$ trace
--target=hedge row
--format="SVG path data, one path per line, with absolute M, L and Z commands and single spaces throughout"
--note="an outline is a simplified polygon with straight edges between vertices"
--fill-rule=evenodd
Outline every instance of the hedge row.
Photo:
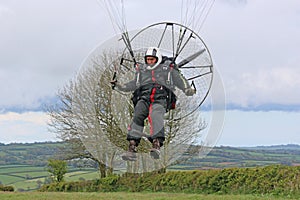
M 0 184 L 0 191 L 4 191 L 13 192 L 14 191 L 14 187 L 12 186 L 7 186 Z
M 300 195 L 300 167 L 294 167 L 278 165 L 273 166 L 248 168 L 233 168 L 217 170 L 178 171 L 174 171 L 165 173 L 128 174 L 120 176 L 115 175 L 98 180 L 79 182 L 68 182 L 46 185 L 41 188 L 41 191 L 79 191 L 83 192 L 96 191 L 104 192 L 121 191 L 129 191 L 134 192 L 147 191 L 174 192 L 178 192 L 214 194 L 263 194 L 286 195 Z

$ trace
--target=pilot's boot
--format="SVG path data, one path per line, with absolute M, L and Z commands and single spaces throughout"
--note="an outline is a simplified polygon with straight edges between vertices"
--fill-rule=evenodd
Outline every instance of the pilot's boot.
M 154 159 L 159 159 L 160 155 L 160 143 L 158 139 L 156 138 L 157 139 L 153 139 L 152 145 L 152 149 L 150 151 L 150 156 Z
M 137 159 L 137 154 L 136 156 L 137 150 L 136 151 L 137 146 L 137 142 L 134 140 L 130 140 L 129 143 L 129 147 L 127 152 L 126 152 L 122 155 L 122 159 L 125 161 L 136 161 Z

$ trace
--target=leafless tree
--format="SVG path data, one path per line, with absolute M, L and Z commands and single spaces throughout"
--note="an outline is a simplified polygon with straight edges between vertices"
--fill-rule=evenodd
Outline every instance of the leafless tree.
M 59 104 L 49 109 L 49 113 L 51 120 L 49 124 L 51 130 L 57 133 L 58 137 L 64 141 L 67 141 L 71 146 L 70 151 L 66 153 L 68 159 L 83 158 L 88 158 L 97 162 L 100 166 L 101 178 L 116 170 L 125 170 L 132 173 L 152 171 L 161 169 L 165 170 L 169 166 L 177 163 L 183 160 L 182 156 L 196 140 L 200 133 L 206 126 L 205 122 L 202 120 L 198 111 L 196 111 L 189 115 L 181 118 L 179 117 L 182 110 L 189 109 L 184 101 L 184 97 L 179 103 L 176 109 L 166 113 L 165 128 L 166 136 L 166 140 L 162 149 L 162 155 L 160 160 L 154 160 L 149 156 L 150 142 L 144 138 L 139 146 L 139 153 L 137 162 L 127 162 L 122 161 L 120 155 L 127 150 L 128 146 L 126 139 L 127 127 L 131 120 L 133 109 L 130 93 L 124 94 L 112 89 L 110 82 L 113 75 L 117 70 L 118 76 L 118 81 L 125 82 L 132 79 L 134 75 L 134 69 L 119 68 L 119 60 L 120 54 L 115 52 L 107 52 L 100 55 L 94 55 L 89 58 L 78 75 L 63 88 L 58 94 L 59 100 Z M 147 124 L 145 133 L 149 127 Z M 178 92 L 178 96 L 183 95 Z

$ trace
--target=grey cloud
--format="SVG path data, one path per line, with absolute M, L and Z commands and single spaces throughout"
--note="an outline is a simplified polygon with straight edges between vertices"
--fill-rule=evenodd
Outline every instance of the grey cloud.
M 38 100 L 55 94 L 58 88 L 75 75 L 84 59 L 94 47 L 117 33 L 113 29 L 108 16 L 104 9 L 98 5 L 96 1 L 68 0 L 62 2 L 58 0 L 46 1 L 31 0 L 23 1 L 11 0 L 0 2 L 0 87 L 1 94 L 0 107 L 11 106 L 25 106 L 35 105 Z M 274 69 L 285 67 L 292 71 L 298 68 L 300 40 L 299 12 L 296 8 L 300 6 L 300 1 L 284 1 L 278 0 L 274 1 L 268 0 L 264 1 L 258 0 L 249 1 L 243 0 L 217 0 L 199 34 L 208 46 L 225 84 L 228 95 L 232 97 L 229 101 L 242 105 L 245 101 L 251 99 L 252 89 L 248 87 L 236 88 L 235 84 L 242 86 L 249 85 L 241 74 L 251 74 L 251 81 L 257 81 L 256 75 L 263 71 L 270 72 Z M 133 0 L 125 1 L 125 8 L 127 24 L 129 30 L 141 28 L 156 22 L 165 21 L 171 21 L 180 22 L 180 16 L 181 2 L 153 0 L 146 8 L 144 2 Z M 257 101 L 265 103 L 267 91 L 257 91 Z M 291 103 L 281 97 L 275 92 L 272 97 L 280 103 Z M 291 91 L 291 97 L 296 101 L 299 97 L 292 92 L 295 86 L 286 85 L 287 91 Z M 269 81 L 263 84 L 271 84 Z
M 0 30 L 1 34 L 0 39 L 0 60 L 1 82 L 0 87 L 1 95 L 0 106 L 27 106 L 29 107 L 36 106 L 38 99 L 48 96 L 54 95 L 58 88 L 63 86 L 64 82 L 73 77 L 83 60 L 95 45 L 101 41 L 102 37 L 110 32 L 101 30 L 101 24 L 108 26 L 102 19 L 103 17 L 96 3 L 82 3 L 82 1 L 55 1 L 32 1 L 20 2 L 12 1 L 0 7 L 10 11 L 0 15 L 0 22 L 5 21 L 6 23 L 1 25 Z

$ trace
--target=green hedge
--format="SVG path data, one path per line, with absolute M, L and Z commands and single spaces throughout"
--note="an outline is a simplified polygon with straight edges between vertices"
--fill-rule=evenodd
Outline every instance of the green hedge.
M 14 191 L 14 187 L 12 186 L 7 186 L 0 184 L 0 191 L 14 192 L 12 191 Z
M 212 194 L 262 194 L 285 195 L 300 195 L 300 167 L 294 167 L 278 165 L 273 166 L 248 168 L 233 168 L 217 170 L 175 171 L 164 173 L 127 174 L 120 176 L 116 176 L 116 175 L 93 181 L 75 182 L 68 182 L 56 184 L 44 185 L 41 189 L 41 191 L 98 191 L 102 192 L 121 191 L 139 192 L 144 191 L 175 192 L 197 193 Z

